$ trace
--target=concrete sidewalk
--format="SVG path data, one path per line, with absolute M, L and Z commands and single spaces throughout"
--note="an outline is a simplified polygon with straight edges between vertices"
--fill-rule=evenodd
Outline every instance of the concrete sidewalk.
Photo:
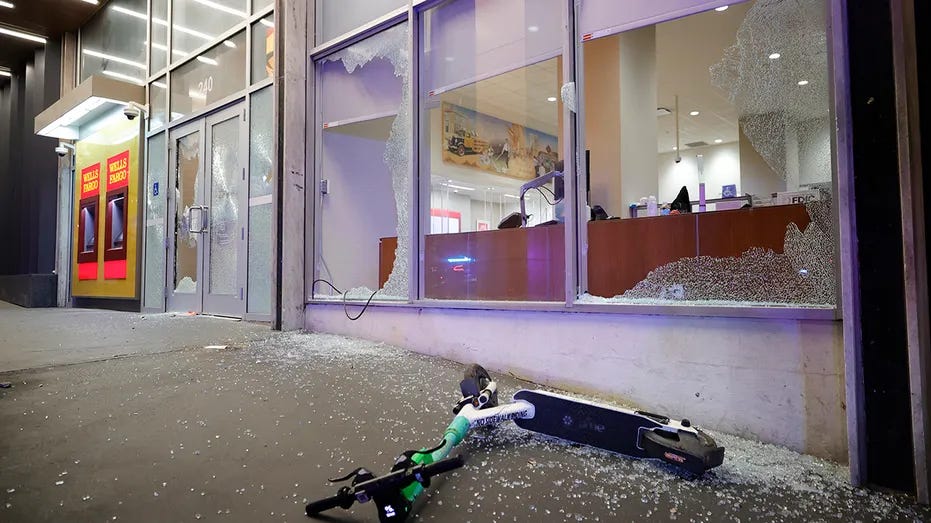
M 179 315 L 173 313 L 148 315 L 101 310 L 56 308 L 46 309 L 24 308 L 0 301 L 0 372 L 4 371 L 92 361 L 120 356 L 160 352 L 217 343 L 240 343 L 266 334 L 269 330 L 268 325 L 228 320 L 214 317 Z
M 400 451 L 434 444 L 449 421 L 464 366 L 378 344 L 328 335 L 267 333 L 260 339 L 222 350 L 194 349 L 1 374 L 0 381 L 13 381 L 12 389 L 0 389 L 0 521 L 308 521 L 302 511 L 307 500 L 336 493 L 325 479 L 362 465 L 384 473 Z M 848 487 L 846 467 L 774 447 L 720 434 L 714 436 L 727 448 L 725 464 L 697 480 L 687 480 L 661 464 L 631 459 L 526 433 L 511 424 L 472 433 L 460 447 L 468 457 L 467 467 L 436 481 L 413 519 L 450 522 L 483 521 L 809 521 L 930 520 L 931 512 L 906 498 Z M 377 521 L 373 505 L 365 504 L 346 511 L 335 509 L 328 521 Z M 499 376 L 502 400 L 528 384 Z

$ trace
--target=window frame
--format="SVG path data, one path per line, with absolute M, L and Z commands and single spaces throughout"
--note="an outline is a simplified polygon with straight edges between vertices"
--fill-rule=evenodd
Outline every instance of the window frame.
M 584 97 L 576 95 L 576 112 L 563 105 L 564 139 L 563 155 L 566 160 L 566 193 L 575 196 L 566 209 L 565 244 L 566 261 L 565 300 L 560 302 L 427 299 L 423 297 L 424 279 L 422 264 L 424 249 L 424 232 L 429 230 L 429 215 L 423 211 L 422 194 L 429 201 L 429 176 L 420 176 L 424 172 L 420 144 L 423 115 L 420 110 L 420 59 L 422 48 L 421 25 L 424 12 L 449 0 L 412 0 L 408 7 L 397 10 L 314 47 L 314 33 L 307 34 L 309 52 L 308 63 L 314 73 L 308 75 L 306 122 L 309 142 L 306 170 L 311 176 L 313 191 L 306 191 L 306 229 L 314 236 L 305 240 L 305 306 L 334 305 L 334 300 L 314 299 L 312 285 L 317 266 L 318 238 L 314 225 L 319 217 L 316 203 L 319 183 L 320 129 L 316 124 L 319 99 L 316 62 L 324 57 L 405 21 L 409 24 L 411 111 L 411 204 L 418 212 L 411 220 L 410 234 L 417 251 L 410 259 L 410 288 L 407 302 L 373 300 L 369 306 L 422 309 L 506 310 L 634 315 L 752 318 L 783 320 L 841 320 L 843 313 L 842 300 L 851 270 L 849 255 L 851 238 L 838 218 L 849 215 L 850 146 L 846 137 L 849 103 L 846 51 L 837 35 L 846 31 L 843 7 L 833 0 L 825 0 L 827 45 L 832 156 L 831 161 L 834 205 L 832 210 L 835 235 L 835 305 L 831 307 L 736 305 L 730 306 L 682 303 L 656 304 L 611 303 L 601 304 L 579 303 L 579 294 L 587 279 L 587 221 L 579 217 L 585 202 L 584 188 L 579 182 L 576 172 L 585 172 L 584 155 L 579 155 L 579 144 L 584 143 Z M 584 92 L 582 36 L 578 26 L 578 2 L 563 0 L 563 21 L 563 84 L 574 82 L 575 93 Z M 700 11 L 684 13 L 680 10 L 663 14 L 638 25 L 624 26 L 623 30 L 660 23 L 713 8 L 704 5 Z

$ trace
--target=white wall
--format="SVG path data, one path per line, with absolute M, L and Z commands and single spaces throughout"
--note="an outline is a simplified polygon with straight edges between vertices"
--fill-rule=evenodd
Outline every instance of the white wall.
M 658 164 L 659 174 L 659 202 L 668 203 L 674 199 L 683 185 L 687 186 L 690 198 L 695 201 L 699 199 L 698 184 L 699 184 L 697 155 L 702 153 L 704 164 L 703 168 L 707 199 L 721 197 L 722 185 L 736 184 L 739 195 L 741 190 L 740 175 L 740 156 L 737 142 L 735 142 L 696 149 L 684 150 L 681 155 L 682 161 L 675 164 L 676 153 L 664 153 L 659 156 Z
M 319 273 L 320 277 L 326 278 L 343 291 L 362 285 L 372 289 L 378 289 L 378 254 L 379 238 L 397 236 L 397 215 L 390 171 L 384 161 L 387 133 L 391 119 L 387 118 L 380 121 L 362 123 L 328 130 L 323 133 L 321 176 L 329 181 L 329 193 L 321 198 L 321 221 L 317 226 L 320 233 L 320 256 L 324 264 Z
M 832 181 L 830 119 L 827 116 L 801 122 L 797 126 L 799 173 L 799 181 L 801 185 L 824 183 Z
M 356 323 L 347 320 L 340 306 L 309 305 L 306 314 L 306 330 L 344 334 L 379 341 L 465 363 L 477 362 L 498 373 L 511 373 L 542 384 L 615 398 L 640 408 L 680 418 L 684 416 L 701 426 L 781 445 L 845 463 L 847 454 L 846 421 L 844 410 L 843 348 L 840 322 L 542 312 L 460 310 L 420 308 L 372 307 Z M 450 395 L 457 385 L 449 383 Z

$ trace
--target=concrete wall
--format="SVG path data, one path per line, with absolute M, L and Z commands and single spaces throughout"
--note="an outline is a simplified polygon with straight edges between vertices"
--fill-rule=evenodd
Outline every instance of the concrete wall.
M 4 88 L 0 89 L 0 153 L 0 216 L 5 253 L 0 258 L 0 274 L 52 273 L 55 267 L 56 253 L 56 235 L 58 158 L 53 150 L 58 140 L 33 135 L 33 118 L 59 98 L 60 88 L 60 43 L 51 39 L 45 48 L 37 50 L 32 58 L 20 67 L 13 70 L 13 76 Z
M 384 342 L 465 363 L 479 362 L 497 373 L 510 372 L 538 383 L 614 398 L 651 411 L 688 418 L 705 427 L 782 445 L 811 454 L 845 462 L 847 453 L 841 326 L 840 322 L 622 315 L 586 313 L 499 311 L 371 307 L 359 321 L 347 321 L 341 306 L 311 305 L 306 309 L 305 326 L 308 331 L 332 332 Z

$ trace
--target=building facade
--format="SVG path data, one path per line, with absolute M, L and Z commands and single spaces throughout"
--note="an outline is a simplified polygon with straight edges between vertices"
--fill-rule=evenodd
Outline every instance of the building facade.
M 34 119 L 36 133 L 61 139 L 73 148 L 59 163 L 56 250 L 59 304 L 215 314 L 270 322 L 277 328 L 337 333 L 378 340 L 579 392 L 608 397 L 733 433 L 849 464 L 852 482 L 909 491 L 927 502 L 927 378 L 928 318 L 920 119 L 923 8 L 919 2 L 669 0 L 620 4 L 609 0 L 314 0 L 111 0 L 61 45 L 63 62 L 76 62 L 59 100 Z

